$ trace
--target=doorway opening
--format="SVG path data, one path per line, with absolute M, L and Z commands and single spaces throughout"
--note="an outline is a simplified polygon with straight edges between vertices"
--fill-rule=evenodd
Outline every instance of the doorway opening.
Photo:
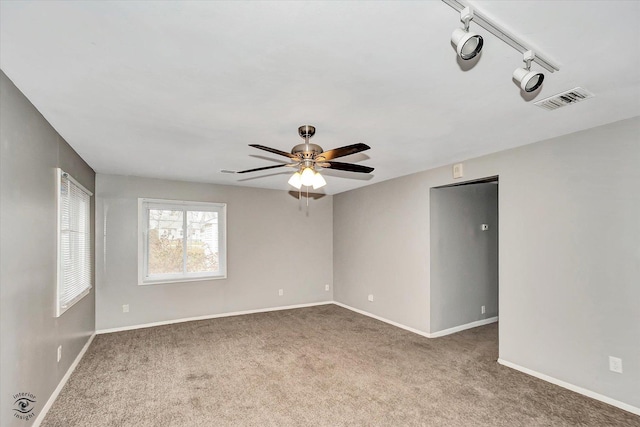
M 499 184 L 498 175 L 477 180 L 430 188 L 430 247 L 431 255 L 430 284 L 430 336 L 437 337 L 488 324 L 498 322 L 498 294 L 499 288 L 498 261 L 498 192 Z M 495 331 L 495 339 L 497 344 L 497 325 Z

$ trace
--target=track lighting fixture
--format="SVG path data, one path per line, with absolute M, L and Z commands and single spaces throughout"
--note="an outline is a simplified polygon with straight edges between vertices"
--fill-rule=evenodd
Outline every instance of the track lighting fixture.
M 544 80 L 544 76 L 541 72 L 530 71 L 531 63 L 535 58 L 535 52 L 529 50 L 524 53 L 523 57 L 526 67 L 516 69 L 513 74 L 513 78 L 519 83 L 522 90 L 526 92 L 532 92 L 538 89 L 542 84 Z
M 458 55 L 461 59 L 466 60 L 472 59 L 478 55 L 482 49 L 483 45 L 483 38 L 478 34 L 469 31 L 469 25 L 474 16 L 473 11 L 468 5 L 461 12 L 460 19 L 464 24 L 464 28 L 457 28 L 452 32 L 451 40 L 455 47 Z
M 533 92 L 540 88 L 545 77 L 541 72 L 531 71 L 531 63 L 535 62 L 542 67 L 552 73 L 559 70 L 559 66 L 538 51 L 534 52 L 529 44 L 523 41 L 518 37 L 502 27 L 476 8 L 472 9 L 468 4 L 468 0 L 441 0 L 460 13 L 460 19 L 464 24 L 464 28 L 459 28 L 454 31 L 451 37 L 451 41 L 455 45 L 458 55 L 464 60 L 472 59 L 480 52 L 483 46 L 483 39 L 478 35 L 469 31 L 469 24 L 472 19 L 476 25 L 481 27 L 519 52 L 524 55 L 523 60 L 527 65 L 523 68 L 519 68 L 513 72 L 513 77 L 518 83 L 524 92 Z

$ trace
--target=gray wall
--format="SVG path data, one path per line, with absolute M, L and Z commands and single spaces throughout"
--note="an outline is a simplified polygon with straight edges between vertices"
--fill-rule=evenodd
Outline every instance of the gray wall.
M 640 190 L 640 117 L 626 120 L 464 162 L 466 180 L 500 175 L 499 210 L 499 255 L 500 357 L 505 360 L 640 408 L 640 280 Z M 453 183 L 450 167 L 441 167 L 334 196 L 334 278 L 335 300 L 430 333 L 430 283 L 429 188 Z M 608 355 L 623 358 L 624 375 L 608 371 Z M 372 303 L 367 302 L 367 293 L 382 295 Z
M 332 196 L 310 200 L 309 210 L 289 193 L 281 191 L 98 174 L 96 187 L 97 199 L 97 238 L 96 245 L 97 267 L 97 297 L 96 320 L 98 330 L 206 315 L 333 300 L 332 241 Z M 227 279 L 194 282 L 139 286 L 137 282 L 138 262 L 138 197 L 227 203 Z M 122 313 L 122 304 L 130 304 L 130 313 Z M 325 284 L 331 284 L 331 291 L 325 291 Z M 284 289 L 284 296 L 278 296 L 278 289 Z
M 94 290 L 60 317 L 55 319 L 56 289 L 57 212 L 55 167 L 60 167 L 90 190 L 94 189 L 95 173 L 58 134 L 2 72 L 0 78 L 0 140 L 1 144 L 0 169 L 0 230 L 1 236 L 0 281 L 1 357 L 0 380 L 0 424 L 5 427 L 31 425 L 35 418 L 27 422 L 13 417 L 13 395 L 20 392 L 29 392 L 36 396 L 35 413 L 39 413 L 76 357 L 95 329 L 95 307 Z M 62 360 L 57 364 L 57 345 L 63 345 Z
M 333 244 L 334 300 L 422 331 L 429 333 L 429 222 L 427 201 L 430 188 L 419 173 L 398 179 L 391 180 L 334 196 L 334 239 Z M 369 293 L 375 297 L 373 303 L 367 300 Z
M 434 189 L 430 189 L 430 225 L 431 271 L 430 326 L 431 333 L 466 324 L 498 315 L 498 185 L 494 183 L 484 183 Z M 481 224 L 489 224 L 489 230 L 481 231 Z M 481 308 L 484 304 L 486 314 L 481 314 Z

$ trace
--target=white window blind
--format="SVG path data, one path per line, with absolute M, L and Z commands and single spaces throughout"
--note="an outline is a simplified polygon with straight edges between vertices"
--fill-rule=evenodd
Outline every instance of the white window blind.
M 88 293 L 91 288 L 91 220 L 90 199 L 92 194 L 64 171 L 58 168 L 58 257 L 57 316 L 61 315 Z

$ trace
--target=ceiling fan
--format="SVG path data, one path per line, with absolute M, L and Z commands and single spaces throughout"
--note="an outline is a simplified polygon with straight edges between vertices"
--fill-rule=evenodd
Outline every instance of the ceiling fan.
M 289 158 L 292 162 L 240 171 L 236 173 L 247 173 L 283 167 L 298 168 L 288 183 L 298 189 L 304 186 L 316 189 L 326 185 L 326 180 L 318 173 L 317 168 L 328 168 L 345 171 L 361 173 L 371 173 L 375 168 L 349 163 L 335 162 L 334 159 L 371 149 L 367 144 L 359 143 L 325 151 L 319 145 L 310 143 L 309 139 L 315 134 L 315 127 L 310 125 L 303 125 L 298 128 L 299 136 L 304 139 L 304 143 L 294 146 L 290 153 L 257 144 L 249 144 L 250 146 Z

